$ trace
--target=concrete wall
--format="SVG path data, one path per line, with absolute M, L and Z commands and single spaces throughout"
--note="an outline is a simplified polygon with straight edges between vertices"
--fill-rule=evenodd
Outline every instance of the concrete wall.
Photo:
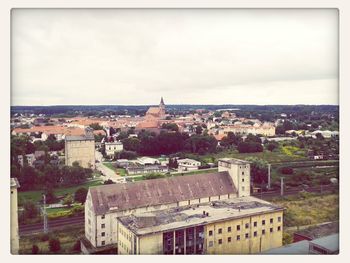
M 17 193 L 17 188 L 15 187 L 11 187 L 11 254 L 15 254 L 14 255 L 18 254 L 19 248 L 19 238 L 18 219 L 18 212 Z
M 250 196 L 250 165 L 248 164 L 233 164 L 222 161 L 218 161 L 218 171 L 220 172 L 225 171 L 229 172 L 229 173 L 238 192 L 238 197 Z
M 65 164 L 71 166 L 76 160 L 82 167 L 86 168 L 90 168 L 94 169 L 95 167 L 95 142 L 92 140 L 81 140 L 77 141 L 65 141 Z
M 205 229 L 205 246 L 207 254 L 247 254 L 256 253 L 281 246 L 282 246 L 283 220 L 283 211 L 279 212 L 276 212 L 259 215 L 217 223 L 208 224 Z M 213 232 L 213 236 L 209 236 L 209 231 Z M 265 225 L 262 225 L 262 220 L 265 220 Z M 271 218 L 273 219 L 273 223 L 269 223 Z M 240 230 L 236 230 L 238 225 L 240 226 Z M 272 228 L 274 232 L 270 233 L 270 228 Z M 227 231 L 230 226 L 231 228 L 231 232 Z M 265 235 L 262 234 L 262 230 L 265 230 Z M 245 227 L 246 224 L 250 224 L 248 228 Z M 218 244 L 220 239 L 223 244 Z M 240 240 L 237 240 L 237 236 L 240 236 Z M 222 234 L 218 233 L 221 228 Z M 257 226 L 254 226 L 254 222 L 256 222 Z M 248 234 L 248 239 L 244 236 Z M 279 217 L 281 221 L 277 221 Z M 277 230 L 279 226 L 281 230 Z M 256 232 L 256 236 L 254 236 L 254 232 Z M 229 237 L 231 240 L 229 243 Z

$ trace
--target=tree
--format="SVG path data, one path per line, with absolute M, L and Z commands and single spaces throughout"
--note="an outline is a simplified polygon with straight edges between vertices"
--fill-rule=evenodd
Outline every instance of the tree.
M 29 200 L 25 202 L 23 207 L 24 209 L 23 213 L 24 217 L 24 218 L 28 218 L 30 219 L 38 217 L 39 213 L 39 209 L 37 207 L 35 203 Z
M 287 175 L 293 174 L 294 172 L 293 168 L 289 167 L 282 167 L 281 169 L 281 173 Z
M 102 184 L 106 185 L 111 184 L 115 184 L 115 182 L 110 179 L 107 180 L 103 182 L 105 183 Z
M 38 254 L 39 252 L 39 247 L 35 244 L 33 244 L 32 249 L 32 254 Z
M 86 188 L 82 187 L 78 189 L 77 190 L 74 195 L 74 201 L 76 202 L 80 202 L 78 203 L 84 204 L 85 202 L 88 191 Z
M 69 206 L 67 207 L 71 207 L 71 206 L 73 202 L 73 198 L 71 194 L 67 194 L 65 198 L 63 200 L 63 204 Z
M 279 144 L 278 146 L 278 143 L 274 142 L 271 142 L 267 144 L 266 147 L 268 150 L 272 152 L 274 149 L 278 148 Z
M 81 247 L 80 240 L 77 240 L 74 244 L 72 248 L 73 251 L 80 252 L 81 251 Z
M 265 160 L 253 157 L 249 157 L 251 158 L 247 158 L 247 162 L 248 160 L 251 164 L 250 165 L 251 175 L 252 181 L 256 184 L 262 185 L 267 183 L 268 179 L 268 164 Z
M 133 137 L 129 138 L 122 139 L 123 147 L 126 151 L 130 151 L 137 152 L 139 150 L 141 141 L 140 140 L 140 139 Z
M 229 148 L 233 147 L 234 145 L 238 145 L 238 143 L 242 141 L 242 140 L 241 136 L 237 135 L 236 135 L 232 132 L 228 132 L 227 136 L 223 137 L 220 144 L 222 147 Z
M 246 153 L 261 152 L 263 151 L 263 147 L 260 143 L 252 142 L 242 142 L 238 144 L 238 149 L 239 153 Z
M 195 133 L 199 135 L 202 134 L 203 129 L 202 126 L 198 125 L 197 125 L 195 131 L 197 132 Z
M 103 130 L 103 128 L 100 124 L 99 126 L 99 123 L 93 123 L 89 125 L 93 130 Z
M 57 252 L 61 250 L 61 246 L 60 241 L 58 238 L 51 238 L 49 241 L 49 250 L 52 252 Z
M 124 150 L 120 152 L 115 152 L 115 159 L 125 159 L 132 160 L 137 158 L 138 156 L 138 154 L 136 152 L 132 151 L 126 151 Z

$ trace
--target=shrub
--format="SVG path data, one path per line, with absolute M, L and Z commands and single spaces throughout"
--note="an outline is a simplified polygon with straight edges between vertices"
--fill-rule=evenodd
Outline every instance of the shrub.
M 39 252 L 39 247 L 38 246 L 34 244 L 32 247 L 32 254 L 38 254 Z
M 61 250 L 60 240 L 57 238 L 51 238 L 49 241 L 49 250 L 52 252 L 57 252 Z
M 88 191 L 86 188 L 82 187 L 78 189 L 77 190 L 74 195 L 74 201 L 77 202 L 81 203 L 81 204 L 85 203 L 86 198 Z
M 281 169 L 281 173 L 284 174 L 288 175 L 293 174 L 294 171 L 293 168 L 289 167 L 284 167 Z
M 47 234 L 43 234 L 40 236 L 40 240 L 44 242 L 49 240 L 49 235 Z
M 80 252 L 81 251 L 81 247 L 80 240 L 77 240 L 74 244 L 72 248 L 73 251 Z

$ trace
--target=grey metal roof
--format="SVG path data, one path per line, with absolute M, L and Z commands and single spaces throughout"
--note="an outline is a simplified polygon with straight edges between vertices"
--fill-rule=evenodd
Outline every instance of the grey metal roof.
M 320 238 L 310 241 L 310 243 L 326 249 L 330 251 L 338 251 L 339 249 L 339 233 L 335 234 L 334 234 Z
M 251 163 L 248 161 L 238 159 L 230 158 L 222 158 L 217 161 L 220 161 L 232 164 L 238 164 L 242 165 L 249 164 Z
M 304 255 L 309 254 L 309 241 L 305 240 L 304 240 L 284 246 L 272 249 L 262 252 L 262 254 L 270 254 L 289 255 L 289 254 Z

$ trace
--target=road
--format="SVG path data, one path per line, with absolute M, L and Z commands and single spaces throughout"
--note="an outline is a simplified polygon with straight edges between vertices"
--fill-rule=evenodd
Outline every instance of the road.
M 78 217 L 65 218 L 48 221 L 48 225 L 49 231 L 61 228 L 67 226 L 77 225 L 81 225 L 84 226 L 84 216 L 80 216 Z M 43 223 L 35 223 L 37 224 L 23 225 L 19 225 L 19 234 L 20 236 L 29 235 L 36 233 L 41 233 L 43 230 Z
M 98 162 L 96 164 L 96 169 L 101 172 L 104 176 L 100 177 L 105 181 L 109 179 L 113 181 L 114 182 L 118 182 L 118 178 L 119 180 L 121 177 L 121 176 L 117 174 L 109 168 L 104 165 L 103 164 L 103 158 L 102 154 L 98 151 L 95 152 L 95 157 Z

